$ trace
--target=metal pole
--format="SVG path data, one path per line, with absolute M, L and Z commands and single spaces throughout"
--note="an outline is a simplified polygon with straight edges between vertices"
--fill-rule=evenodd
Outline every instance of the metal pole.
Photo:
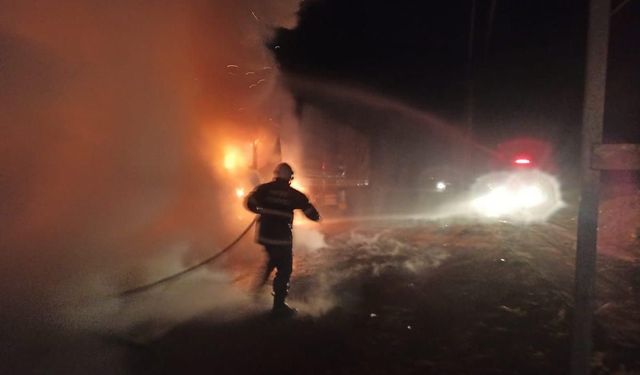
M 571 375 L 588 375 L 590 371 L 592 344 L 592 326 L 593 320 L 596 271 L 598 214 L 600 183 L 600 172 L 592 168 L 592 157 L 593 145 L 602 143 L 602 136 L 605 96 L 609 31 L 610 0 L 591 0 L 589 8 L 589 22 L 588 26 L 584 101 L 582 135 L 581 196 L 578 220 L 577 247 L 576 258 L 574 321 L 571 360 Z

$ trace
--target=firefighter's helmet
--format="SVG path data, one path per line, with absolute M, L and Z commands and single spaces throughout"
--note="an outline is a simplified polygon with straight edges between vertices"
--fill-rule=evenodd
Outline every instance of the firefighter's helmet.
M 274 171 L 274 177 L 281 179 L 283 179 L 289 181 L 293 179 L 293 176 L 294 172 L 291 166 L 287 163 L 281 163 L 276 166 L 276 167 Z

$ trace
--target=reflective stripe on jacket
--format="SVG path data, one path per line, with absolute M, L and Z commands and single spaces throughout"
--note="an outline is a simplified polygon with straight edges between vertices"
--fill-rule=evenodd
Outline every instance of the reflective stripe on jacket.
M 276 179 L 274 181 L 260 185 L 252 192 L 247 196 L 246 205 L 249 210 L 260 215 L 258 221 L 257 238 L 257 242 L 262 244 L 279 245 L 288 245 L 292 243 L 292 235 L 293 211 L 300 208 L 310 220 L 319 220 L 319 215 L 316 209 L 309 201 L 306 195 L 290 186 L 286 180 Z

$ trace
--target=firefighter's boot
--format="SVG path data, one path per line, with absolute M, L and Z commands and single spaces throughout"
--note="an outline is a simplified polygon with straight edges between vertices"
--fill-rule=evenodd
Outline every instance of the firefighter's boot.
M 295 315 L 298 311 L 296 309 L 291 307 L 285 303 L 285 296 L 276 294 L 274 297 L 274 301 L 272 311 L 272 315 L 282 317 L 286 317 Z

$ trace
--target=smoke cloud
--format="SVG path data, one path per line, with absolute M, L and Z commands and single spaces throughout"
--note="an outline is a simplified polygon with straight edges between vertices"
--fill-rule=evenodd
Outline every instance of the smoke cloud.
M 227 244 L 251 221 L 234 192 L 239 184 L 246 184 L 250 144 L 257 140 L 261 145 L 259 155 L 271 153 L 271 142 L 279 129 L 296 129 L 292 98 L 281 86 L 277 66 L 270 52 L 264 48 L 274 27 L 295 27 L 298 0 L 261 1 L 255 0 L 133 2 L 82 0 L 54 1 L 0 1 L 0 165 L 0 290 L 5 300 L 0 317 L 3 323 L 26 319 L 48 324 L 64 315 L 64 325 L 82 324 L 82 315 L 94 325 L 100 314 L 73 308 L 88 298 L 94 301 L 189 266 Z M 196 295 L 183 290 L 170 294 L 181 298 L 183 309 L 166 314 L 166 319 L 182 319 L 198 311 L 243 303 L 242 298 L 234 297 L 232 281 L 260 258 L 249 238 L 234 257 L 226 258 L 217 270 L 203 270 L 188 283 Z M 146 313 L 181 304 L 167 297 L 151 304 L 127 305 L 130 324 L 143 320 Z M 111 317 L 123 309 L 120 301 L 90 306 Z M 231 148 L 244 160 L 231 170 L 226 159 Z M 272 161 L 261 156 L 261 164 Z

